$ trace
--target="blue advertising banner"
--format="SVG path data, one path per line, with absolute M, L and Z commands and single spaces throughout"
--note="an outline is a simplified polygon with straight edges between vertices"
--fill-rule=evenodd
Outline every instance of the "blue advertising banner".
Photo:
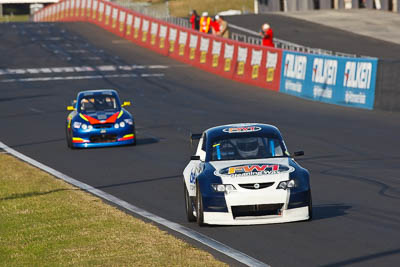
M 378 60 L 371 58 L 352 58 L 332 56 L 308 54 L 295 52 L 283 51 L 283 58 L 281 75 L 280 92 L 312 100 L 341 105 L 369 109 L 373 109 L 374 104 L 377 64 Z

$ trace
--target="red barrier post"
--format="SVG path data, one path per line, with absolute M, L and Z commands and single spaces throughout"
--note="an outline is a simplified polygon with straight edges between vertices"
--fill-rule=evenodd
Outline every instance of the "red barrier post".
M 61 8 L 60 6 L 60 8 L 59 21 L 63 21 L 64 19 L 65 3 L 67 2 L 63 1 L 60 3 Z
M 176 43 L 178 31 L 177 28 L 173 27 L 174 26 L 169 25 L 168 30 L 168 48 L 169 56 L 174 56 L 176 53 L 176 47 L 177 41 Z
M 71 2 L 68 0 L 66 0 L 65 3 L 64 17 L 64 21 L 68 21 L 69 19 L 69 13 Z
M 148 47 L 148 38 L 150 26 L 150 23 L 148 19 L 144 18 L 142 18 L 141 35 L 141 42 L 142 42 L 144 46 Z
M 188 61 L 188 57 L 187 57 L 189 50 L 189 45 L 188 47 L 189 39 L 188 35 L 189 36 L 188 32 L 181 29 L 180 29 L 179 33 L 178 46 L 178 56 L 182 58 L 183 59 L 187 59 L 184 61 Z
M 66 0 L 70 2 L 69 16 L 70 20 L 70 21 L 74 21 L 74 13 L 75 1 L 77 0 Z
M 117 23 L 119 15 L 119 8 L 116 6 L 112 5 L 111 18 L 111 31 L 114 33 L 118 35 Z
M 106 2 L 105 4 L 104 2 L 105 8 L 105 19 L 104 23 L 105 27 L 108 31 L 111 31 L 111 21 L 110 23 L 111 17 L 111 13 L 112 9 L 111 5 Z
M 85 12 L 86 0 L 80 0 L 81 3 L 80 4 L 78 7 L 78 16 L 80 21 L 84 21 L 85 17 Z
M 152 23 L 151 21 L 150 38 L 150 44 L 152 49 L 154 50 L 154 45 L 155 47 L 158 40 L 158 37 L 159 23 L 154 21 Z
M 103 19 L 105 8 L 104 2 L 100 0 L 95 0 L 98 2 L 97 6 L 98 4 L 97 12 L 94 13 L 94 17 L 95 21 L 96 24 L 101 26 L 102 28 L 103 26 Z
M 92 17 L 92 12 L 93 0 L 86 0 L 86 4 L 84 8 L 85 8 L 85 17 L 86 21 L 91 22 L 92 20 L 91 15 Z
M 91 22 L 97 24 L 96 20 L 97 18 L 97 14 L 99 6 L 99 4 L 98 0 L 92 0 L 91 3 L 91 8 L 90 12 L 91 16 Z
M 75 20 L 78 19 L 79 21 L 80 16 L 79 18 L 80 14 L 80 10 L 81 0 L 75 0 L 75 7 L 74 12 L 75 10 L 74 14 Z
M 56 13 L 55 20 L 58 21 L 60 20 L 61 3 L 60 2 L 56 4 Z
M 160 24 L 158 34 L 158 46 L 156 43 L 156 48 L 159 52 L 160 53 L 164 55 L 168 55 L 168 45 L 166 44 L 168 36 L 168 24 L 166 23 L 160 22 Z
M 127 39 L 131 39 L 132 35 L 133 21 L 133 16 L 132 12 L 128 11 L 130 12 L 127 12 L 127 15 L 125 29 L 125 38 Z
M 237 59 L 237 63 L 236 70 L 234 75 L 234 79 L 241 81 L 249 80 L 249 75 L 250 75 L 248 70 L 250 69 L 249 50 L 251 49 L 245 45 L 239 45 L 238 48 Z
M 54 10 L 53 19 L 54 21 L 58 21 L 58 11 L 59 13 L 60 4 L 58 3 L 54 5 Z
M 126 20 L 126 16 L 127 12 L 124 10 L 120 10 L 119 12 L 118 25 L 118 35 L 122 37 L 126 36 L 125 35 Z
M 133 38 L 132 40 L 137 43 L 139 42 L 140 26 L 141 28 L 142 19 L 135 14 L 134 18 L 133 33 Z
M 199 39 L 200 39 L 198 34 L 196 33 L 191 32 L 190 34 L 189 41 L 189 56 L 188 54 L 190 64 L 194 64 L 190 61 L 195 61 L 198 56 L 199 52 L 198 51 Z

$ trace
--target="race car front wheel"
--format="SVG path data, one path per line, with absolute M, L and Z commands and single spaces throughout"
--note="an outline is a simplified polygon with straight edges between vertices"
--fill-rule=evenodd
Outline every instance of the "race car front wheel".
M 193 214 L 193 206 L 185 183 L 184 182 L 184 187 L 185 205 L 187 218 L 188 222 L 194 222 L 196 221 L 196 217 Z
M 199 226 L 203 226 L 204 224 L 203 209 L 202 196 L 200 191 L 200 187 L 198 183 L 196 186 L 196 216 L 197 222 Z

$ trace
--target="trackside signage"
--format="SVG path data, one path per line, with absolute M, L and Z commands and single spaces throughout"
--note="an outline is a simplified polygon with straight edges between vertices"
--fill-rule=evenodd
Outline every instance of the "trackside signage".
M 307 54 L 283 51 L 282 74 L 280 88 L 281 92 L 317 101 L 354 107 L 369 109 L 373 109 L 375 92 L 375 87 L 377 67 L 377 59 L 363 58 L 351 58 L 328 56 Z
M 105 0 L 63 0 L 56 4 L 47 6 L 34 14 L 34 21 L 90 21 L 137 44 L 178 60 L 227 78 L 246 83 L 312 100 L 358 108 L 373 109 L 377 68 L 377 59 L 363 58 L 352 58 L 307 54 L 247 44 L 205 34 L 155 19 L 127 9 Z

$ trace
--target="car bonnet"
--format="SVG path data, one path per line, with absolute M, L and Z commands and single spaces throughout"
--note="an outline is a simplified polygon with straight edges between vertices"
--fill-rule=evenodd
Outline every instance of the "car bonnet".
M 265 182 L 272 182 L 289 180 L 289 174 L 295 170 L 295 168 L 289 165 L 289 158 L 276 158 L 262 159 L 250 160 L 228 161 L 213 161 L 208 163 L 215 168 L 214 175 L 221 177 L 223 183 L 231 184 L 240 183 Z

